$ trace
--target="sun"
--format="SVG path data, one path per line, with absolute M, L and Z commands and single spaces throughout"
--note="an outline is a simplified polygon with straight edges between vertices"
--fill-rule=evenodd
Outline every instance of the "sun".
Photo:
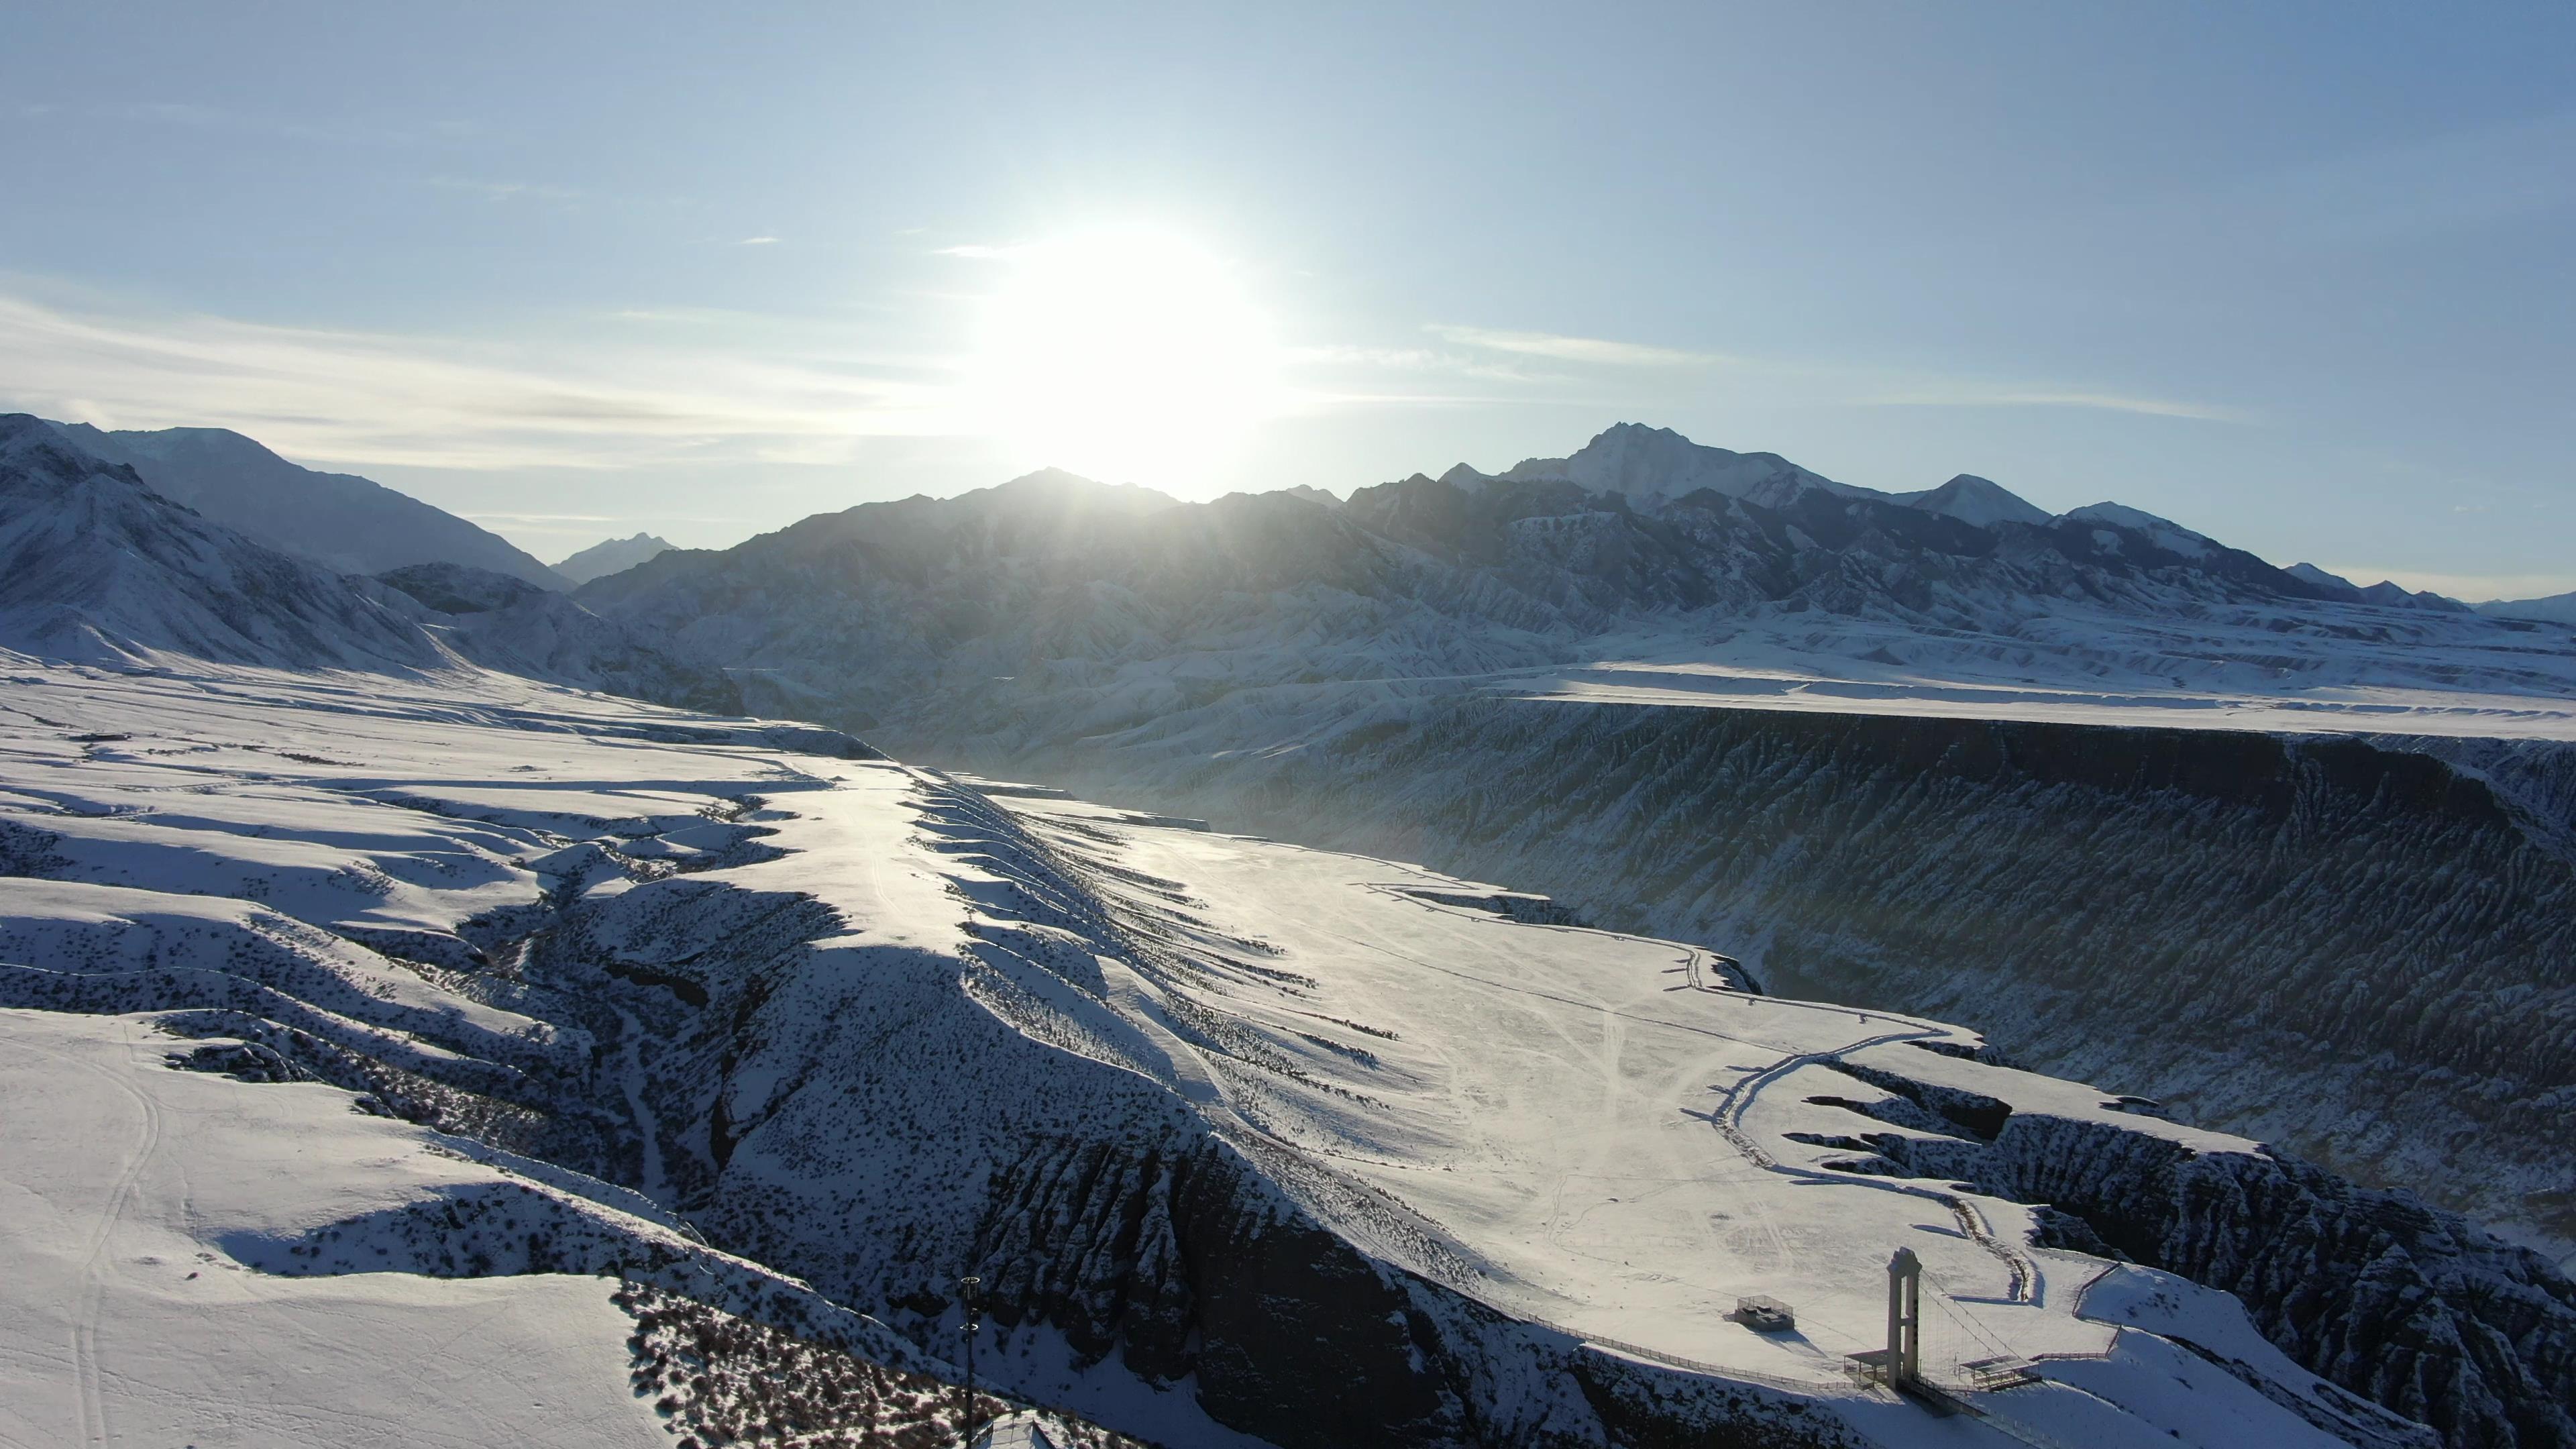
M 1224 472 L 1255 427 L 1278 411 L 1278 350 L 1269 324 L 1224 263 L 1180 238 L 1147 231 L 1098 232 L 1012 249 L 1002 257 L 1010 273 L 985 302 L 971 375 L 972 399 L 985 427 L 1023 464 L 1056 466 L 1107 481 L 1186 487 Z

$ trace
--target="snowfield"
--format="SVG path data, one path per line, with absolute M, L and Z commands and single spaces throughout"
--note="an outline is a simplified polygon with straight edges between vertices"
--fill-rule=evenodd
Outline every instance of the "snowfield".
M 2359 1045 L 2392 1109 L 2383 1166 L 2420 1161 L 2426 1123 L 2465 1121 L 2463 1159 L 2513 1201 L 2543 1202 L 2565 1101 L 2565 746 L 2547 743 L 2570 655 L 2541 625 L 2288 570 L 2115 506 L 2044 520 L 1983 479 L 1893 499 L 1639 428 L 1517 471 L 1196 507 L 1058 476 L 817 520 L 726 554 L 658 555 L 567 600 L 473 568 L 428 563 L 367 581 L 260 546 L 22 417 L 0 425 L 0 1363 L 0 1442 L 942 1444 L 958 1437 L 969 1358 L 1016 1441 L 1074 1447 L 2132 1445 L 2267 1443 L 2513 1449 L 2576 1445 L 2576 1282 L 2464 1219 L 2122 1097 L 2009 1067 L 1973 1033 L 1908 1013 L 1782 999 L 1761 987 L 1859 941 L 1865 970 L 1966 982 L 1982 1019 L 2048 1025 L 2116 1064 L 2171 1022 L 2224 1031 L 2246 1090 L 2327 1080 L 2304 1057 Z M 1227 772 L 1252 795 L 1398 833 L 1371 854 L 1332 854 L 899 763 L 836 728 L 732 716 L 745 688 L 856 727 L 1002 758 L 1099 748 L 1153 774 Z M 1620 908 L 1647 892 L 1692 909 L 1662 940 L 1593 929 L 1568 905 L 1392 860 L 1444 835 L 1532 848 L 1522 868 Z M 2249 709 L 2397 720 L 2387 740 L 2017 724 L 1996 710 L 2119 711 L 2145 685 L 2218 720 Z M 1923 1381 L 1906 1396 L 1851 1370 L 1883 1337 L 1887 1264 L 1900 1251 L 1924 1267 Z M 1799 711 L 1792 698 L 1870 696 L 1983 710 L 1975 723 Z M 1622 692 L 1770 701 L 1767 712 L 1573 706 Z M 2209 931 L 2176 933 L 2172 901 L 2222 903 Z
M 465 1160 L 420 1127 L 350 1111 L 350 1094 L 314 1083 L 254 1087 L 165 1066 L 177 1043 L 146 1019 L 0 1010 L 0 1162 L 0 1235 L 9 1243 L 0 1356 L 0 1441 L 18 1447 L 107 1444 L 477 1446 L 517 1442 L 627 1449 L 664 1437 L 655 1413 L 628 1390 L 623 1341 L 633 1325 L 610 1301 L 613 1282 L 594 1277 L 433 1278 L 398 1271 L 303 1279 L 276 1273 L 267 1247 L 347 1219 L 501 1179 L 497 1171 Z
M 1293 1442 L 1221 1352 L 1231 1294 L 1186 1191 L 1106 1206 L 1098 1224 L 1176 1222 L 1169 1269 L 1140 1241 L 1116 1264 L 1079 1206 L 1013 1219 L 1065 1148 L 1225 1173 L 1234 1253 L 1299 1252 L 1297 1272 L 1347 1280 L 1306 1305 L 1321 1345 L 1355 1331 L 1324 1316 L 1354 1294 L 1390 1305 L 1397 1349 L 1459 1402 L 1426 1408 L 1425 1441 L 1605 1443 L 1604 1404 L 1651 1401 L 1678 1422 L 1760 1424 L 1796 1443 L 2431 1444 L 2429 1434 L 2295 1367 L 2223 1292 L 2056 1246 L 2031 1206 L 1896 1166 L 1905 1150 L 2008 1139 L 2007 1120 L 2143 1139 L 2210 1161 L 2258 1152 L 2078 1086 L 1982 1063 L 1972 1033 L 1896 1015 L 1768 998 L 1707 949 L 1580 928 L 1552 903 L 1378 859 L 1319 852 L 905 768 L 829 732 L 700 717 L 488 674 L 337 678 L 182 662 L 130 674 L 7 655 L 0 681 L 0 962 L 7 1274 L 0 1311 L 1 1430 L 11 1442 L 660 1443 L 672 1433 L 640 1387 L 613 1274 L 893 1366 L 954 1377 L 956 1307 L 930 1295 L 970 1263 L 994 1286 L 983 1370 L 1020 1391 L 1170 1444 Z M 1845 1356 L 1884 1341 L 1884 1263 L 1902 1245 L 1926 1264 L 1925 1373 L 1977 1412 L 1947 1419 L 1850 1377 Z M 1101 1342 L 1053 1294 L 1078 1270 L 1088 1290 L 1160 1271 L 1195 1338 L 1170 1359 L 1133 1308 Z M 1750 1293 L 1788 1302 L 1796 1331 L 1760 1335 L 1727 1316 Z M 769 940 L 749 996 L 722 964 L 751 937 Z M 1983 1390 L 1975 1364 L 2027 1360 L 2035 1383 Z

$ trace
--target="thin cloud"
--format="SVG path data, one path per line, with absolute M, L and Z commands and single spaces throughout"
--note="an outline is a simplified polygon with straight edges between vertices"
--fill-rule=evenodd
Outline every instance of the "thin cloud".
M 784 452 L 822 457 L 869 436 L 938 435 L 958 431 L 948 390 L 867 365 L 810 359 L 762 360 L 632 346 L 598 347 L 531 363 L 524 348 L 502 352 L 451 339 L 284 327 L 197 315 L 134 317 L 77 312 L 0 293 L 0 397 L 16 408 L 108 427 L 227 426 L 251 434 L 292 457 L 318 462 L 476 469 L 543 467 L 612 468 L 666 460 L 747 461 Z
M 2147 396 L 2095 391 L 2031 388 L 1954 382 L 1854 400 L 1867 405 L 1923 407 L 2070 407 L 2151 416 L 2223 422 L 2246 422 L 2250 416 L 2238 410 L 2221 406 Z
M 1730 360 L 1717 354 L 1605 339 L 1432 323 L 1426 330 L 1450 342 L 1481 349 L 1573 362 L 1628 367 L 1702 367 Z
M 777 244 L 779 238 L 772 235 L 760 235 L 743 238 L 735 244 L 745 246 L 760 246 Z
M 19 114 L 32 118 L 60 114 L 95 121 L 124 122 L 327 144 L 407 145 L 470 134 L 477 128 L 466 122 L 438 122 L 424 128 L 386 126 L 352 119 L 265 116 L 184 102 L 112 100 L 69 104 L 42 102 L 20 105 Z
M 434 188 L 471 194 L 496 203 L 525 198 L 565 202 L 583 199 L 588 193 L 576 188 L 544 183 L 485 180 L 447 176 L 426 177 L 426 184 Z

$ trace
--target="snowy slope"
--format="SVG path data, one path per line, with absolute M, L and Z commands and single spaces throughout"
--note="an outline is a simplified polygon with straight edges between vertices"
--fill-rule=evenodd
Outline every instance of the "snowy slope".
M 739 710 L 740 694 L 718 669 L 680 662 L 637 627 L 598 618 L 569 599 L 512 576 L 450 564 L 417 564 L 375 580 L 341 575 L 299 557 L 273 550 L 151 490 L 132 469 L 72 448 L 50 425 L 24 416 L 0 418 L 0 644 L 49 657 L 119 665 L 148 664 L 166 657 L 272 667 L 419 672 L 453 671 L 471 662 L 528 676 L 705 709 Z
M 250 438 L 221 428 L 175 428 L 152 431 L 105 431 L 87 424 L 51 425 L 78 448 L 106 460 L 132 466 L 154 490 L 264 544 L 343 573 L 373 574 L 416 563 L 447 562 L 506 573 L 540 586 L 562 590 L 573 583 L 490 531 L 363 477 L 314 471 L 288 462 Z
M 180 1436 L 197 1443 L 667 1443 L 652 1400 L 669 1361 L 656 1321 L 719 1330 L 687 1352 L 715 1386 L 674 1384 L 676 1425 L 734 1422 L 782 1367 L 845 1381 L 837 1422 L 852 1428 L 920 1422 L 957 1371 L 789 1277 L 707 1248 L 667 1207 L 564 1162 L 617 1170 L 612 1143 L 650 1110 L 631 1097 L 632 1041 L 595 1088 L 590 1027 L 475 945 L 490 922 L 543 909 L 550 865 L 578 883 L 587 861 L 621 861 L 639 877 L 740 856 L 757 828 L 725 823 L 723 791 L 866 751 L 825 731 L 696 719 L 494 676 L 386 699 L 299 677 L 235 671 L 112 677 L 12 657 L 4 708 L 14 720 L 0 803 L 0 1062 L 11 1110 L 0 1122 L 12 1271 L 0 1285 L 0 1423 L 23 1444 Z M 564 759 L 636 766 L 638 749 L 692 782 L 567 788 Z M 562 862 L 542 859 L 563 837 L 474 813 L 600 834 Z M 424 766 L 461 788 L 443 803 L 417 792 Z M 1050 1419 L 1060 1443 L 1101 1444 L 1099 1431 Z
M 1920 493 L 1898 496 L 1905 505 L 1951 516 L 1978 528 L 1987 528 L 2006 522 L 2037 526 L 2051 522 L 2051 515 L 1992 481 L 1969 474 L 1959 474 L 1937 488 Z
M 20 1088 L 0 1132 L 45 1267 L 1 1284 L 0 1353 L 30 1443 L 100 1424 L 161 1428 L 156 1388 L 175 1373 L 240 1431 L 358 1443 L 417 1402 L 401 1376 L 359 1395 L 262 1390 L 321 1314 L 362 1347 L 452 1302 L 551 1337 L 523 1375 L 564 1380 L 534 1413 L 576 1439 L 636 1422 L 613 1377 L 665 1384 L 663 1325 L 706 1313 L 879 1363 L 950 1372 L 886 1335 L 954 1344 L 956 1274 L 982 1272 L 993 1307 L 978 1366 L 1015 1391 L 1168 1444 L 1603 1444 L 1651 1434 L 1758 1435 L 1775 1444 L 2430 1444 L 2427 1433 L 2320 1382 L 2282 1353 L 2311 1320 L 2253 1320 L 2223 1292 L 2103 1257 L 2105 1235 L 2140 1253 L 2388 1283 L 2319 1330 L 2377 1341 L 2401 1320 L 2482 1345 L 2468 1364 L 2400 1344 L 2383 1395 L 2457 1444 L 2555 1441 L 2576 1291 L 2538 1259 L 2273 1159 L 2249 1142 L 2167 1123 L 2096 1091 L 1971 1060 L 1973 1035 L 1910 1016 L 1765 998 L 1704 949 L 1571 927 L 1559 907 L 1401 864 L 1243 839 L 1015 789 L 971 790 L 815 729 L 707 719 L 493 675 L 373 685 L 235 668 L 122 675 L 13 657 L 0 684 L 0 1005 L 9 1058 L 132 1090 Z M 1900 1242 L 1930 1265 L 1929 1371 L 1979 1412 L 1949 1421 L 1846 1377 L 1840 1356 L 1874 1341 L 1882 1263 Z M 2261 1215 L 2157 1221 L 2137 1161 L 2280 1204 Z M 226 1339 L 166 1305 L 215 1277 L 270 1316 Z M 225 1122 L 97 1163 L 66 1161 L 75 1141 L 136 1141 L 177 1112 Z M 1744 1292 L 1790 1300 L 1800 1334 L 1770 1339 L 1723 1317 Z M 2037 1384 L 1980 1391 L 1967 1366 L 2001 1354 L 2036 1358 Z M 458 1438 L 512 1403 L 498 1384 L 459 1397 Z M 2302 1224 L 2379 1222 L 2367 1261 Z M 2077 1171 L 2028 1182 L 2030 1158 Z
M 443 563 L 415 565 L 387 572 L 378 578 L 441 616 L 425 622 L 451 649 L 487 668 L 661 703 L 721 713 L 739 713 L 742 707 L 740 690 L 719 670 L 674 659 L 662 642 L 631 626 L 597 616 L 568 597 L 504 574 Z
M 454 662 L 416 623 L 402 595 L 251 544 L 145 488 L 129 468 L 102 462 L 63 443 L 49 426 L 26 416 L 0 416 L 0 643 L 69 658 L 125 662 L 169 650 L 203 659 L 300 667 L 428 669 Z
M 574 586 L 632 567 L 674 547 L 669 542 L 647 532 L 639 532 L 627 538 L 607 540 L 576 552 L 550 566 L 556 575 Z
M 1853 496 L 1886 496 L 1827 479 L 1771 453 L 1744 454 L 1696 444 L 1672 430 L 1622 422 L 1605 431 L 1567 459 L 1527 459 L 1499 476 L 1515 482 L 1564 480 L 1594 492 L 1617 493 L 1640 501 L 1679 498 L 1704 489 L 1768 507 L 1782 507 L 1811 492 Z
M 2576 592 L 2524 600 L 2497 600 L 2477 605 L 2478 612 L 2508 618 L 2543 620 L 2563 625 L 2576 625 Z

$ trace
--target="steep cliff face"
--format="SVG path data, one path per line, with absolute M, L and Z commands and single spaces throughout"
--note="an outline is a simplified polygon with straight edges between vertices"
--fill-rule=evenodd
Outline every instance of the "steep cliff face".
M 1117 741 L 1016 763 L 1079 784 L 1303 841 L 1378 852 L 1523 884 L 1578 903 L 1596 923 L 1707 942 L 1751 961 L 1773 990 L 1972 1019 L 2013 1059 L 2175 1102 L 2193 1116 L 2564 1245 L 2576 1241 L 2576 866 L 2564 846 L 2566 747 L 2447 741 L 2448 759 L 2354 739 L 1688 708 L 1629 708 L 1450 697 L 1319 726 L 1295 748 L 1192 756 L 1164 742 Z

